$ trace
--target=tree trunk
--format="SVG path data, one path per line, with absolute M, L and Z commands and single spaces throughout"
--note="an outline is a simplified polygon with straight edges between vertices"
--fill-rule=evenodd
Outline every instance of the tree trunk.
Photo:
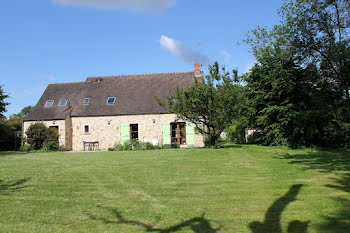
M 206 146 L 207 146 L 211 147 L 216 145 L 217 144 L 217 140 L 219 139 L 221 133 L 219 134 L 211 135 L 207 136 L 209 137 L 207 141 Z

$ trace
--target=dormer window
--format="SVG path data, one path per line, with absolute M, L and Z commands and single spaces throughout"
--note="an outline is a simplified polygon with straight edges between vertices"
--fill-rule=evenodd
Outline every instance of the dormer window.
M 46 108 L 52 107 L 54 103 L 54 100 L 47 100 L 44 106 Z
M 85 98 L 83 102 L 83 105 L 88 105 L 90 101 L 90 98 Z
M 58 105 L 59 106 L 66 106 L 68 102 L 68 100 L 67 99 L 63 99 L 62 101 L 61 99 Z
M 116 99 L 116 97 L 108 97 L 106 104 L 109 105 L 113 105 L 115 103 Z

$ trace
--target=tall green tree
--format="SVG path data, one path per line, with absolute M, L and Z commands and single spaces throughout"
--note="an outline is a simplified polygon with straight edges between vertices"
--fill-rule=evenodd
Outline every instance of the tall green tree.
M 6 106 L 10 103 L 8 103 L 4 100 L 9 97 L 8 95 L 4 93 L 3 88 L 4 87 L 0 85 L 0 150 L 12 149 L 14 149 L 9 147 L 10 144 L 9 143 L 13 137 L 12 134 L 11 128 L 10 126 L 5 119 L 5 117 L 2 113 L 6 112 Z
M 244 77 L 249 93 L 249 105 L 254 110 L 250 116 L 250 125 L 261 129 L 261 136 L 257 138 L 260 143 L 272 145 L 286 145 L 297 147 L 314 145 L 321 146 L 343 146 L 349 142 L 350 127 L 349 96 L 349 73 L 350 61 L 348 29 L 349 1 L 307 0 L 292 0 L 285 3 L 280 12 L 282 19 L 281 25 L 276 25 L 269 31 L 264 28 L 258 28 L 250 33 L 246 41 L 250 45 L 257 61 L 251 72 Z
M 0 86 L 0 118 L 4 118 L 4 117 L 3 113 L 6 112 L 6 106 L 10 103 L 5 102 L 5 99 L 9 97 L 9 96 L 5 94 L 3 90 L 3 86 L 1 84 Z
M 22 117 L 22 118 L 29 114 L 33 109 L 35 107 L 31 106 L 27 106 L 23 108 L 22 109 L 18 114 L 13 114 L 9 117 L 11 118 L 12 117 Z
M 290 42 L 289 46 L 294 49 L 298 63 L 305 65 L 314 64 L 321 77 L 319 81 L 325 83 L 335 91 L 343 100 L 343 104 L 349 114 L 350 112 L 350 39 L 349 35 L 350 31 L 350 0 L 294 0 L 286 3 L 281 9 L 280 14 L 282 17 L 284 35 Z
M 220 68 L 218 63 L 216 62 L 211 66 L 209 66 L 209 75 L 206 75 L 203 82 L 196 79 L 195 84 L 185 89 L 177 89 L 174 94 L 167 97 L 167 104 L 169 111 L 176 114 L 179 119 L 185 120 L 193 123 L 196 125 L 196 129 L 206 137 L 206 146 L 214 146 L 219 138 L 221 133 L 238 117 L 243 96 L 243 88 L 236 83 L 238 80 L 237 71 L 233 71 L 232 75 L 226 71 L 224 67 Z

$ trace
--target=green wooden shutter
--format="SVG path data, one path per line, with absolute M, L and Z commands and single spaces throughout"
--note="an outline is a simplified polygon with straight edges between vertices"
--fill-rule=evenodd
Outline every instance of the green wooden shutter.
M 170 145 L 171 143 L 170 127 L 170 123 L 162 123 L 162 144 L 165 145 Z
M 123 144 L 125 144 L 123 143 L 130 140 L 130 125 L 128 124 L 121 124 L 121 128 L 120 133 L 121 137 L 119 138 L 121 138 L 120 143 Z
M 186 144 L 189 145 L 195 146 L 195 125 L 193 123 L 187 122 L 186 123 Z

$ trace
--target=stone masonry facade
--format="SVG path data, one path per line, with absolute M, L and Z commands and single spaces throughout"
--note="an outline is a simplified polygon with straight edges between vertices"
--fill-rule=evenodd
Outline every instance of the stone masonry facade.
M 139 140 L 151 142 L 155 144 L 162 144 L 162 123 L 166 123 L 175 122 L 176 118 L 176 114 L 150 114 L 146 115 L 136 115 L 114 116 L 79 117 L 72 117 L 71 120 L 72 129 L 71 130 L 72 134 L 71 143 L 73 152 L 83 150 L 83 141 L 93 142 L 94 141 L 98 141 L 101 150 L 106 150 L 111 147 L 113 147 L 116 143 L 120 143 L 120 128 L 122 124 L 138 124 Z M 66 131 L 65 133 L 66 125 L 65 120 L 58 120 L 54 121 L 41 121 L 48 126 L 59 126 L 59 144 L 64 147 L 66 143 Z M 203 135 L 196 133 L 195 138 L 195 143 L 196 147 L 203 147 L 204 145 Z M 24 121 L 24 133 L 31 124 L 36 123 L 33 121 Z M 88 126 L 90 132 L 85 133 L 84 127 Z

